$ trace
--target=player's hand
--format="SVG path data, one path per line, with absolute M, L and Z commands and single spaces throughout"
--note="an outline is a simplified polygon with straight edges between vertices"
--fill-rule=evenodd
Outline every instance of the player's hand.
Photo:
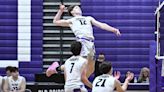
M 130 73 L 128 74 L 127 75 L 126 81 L 127 80 L 130 82 L 134 77 L 134 73 Z
M 65 7 L 66 9 L 65 5 L 60 5 L 60 10 L 63 11 L 64 11 Z
M 115 33 L 117 36 L 121 36 L 121 34 L 118 28 L 117 30 L 116 28 Z
M 115 79 L 119 80 L 117 79 L 119 79 L 121 75 L 120 71 L 115 71 L 114 74 Z

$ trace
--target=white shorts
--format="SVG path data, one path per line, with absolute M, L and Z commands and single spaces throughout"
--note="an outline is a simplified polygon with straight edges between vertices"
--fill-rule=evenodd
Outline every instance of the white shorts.
M 67 88 L 65 88 L 65 92 L 79 92 L 80 89 L 80 92 L 88 92 L 86 88 L 83 86 L 79 87 L 77 87 L 71 88 L 73 87 Z
M 82 44 L 82 49 L 80 55 L 86 57 L 90 56 L 93 57 L 95 56 L 95 46 L 93 41 L 91 41 L 84 39 L 77 39 L 78 42 L 79 40 Z

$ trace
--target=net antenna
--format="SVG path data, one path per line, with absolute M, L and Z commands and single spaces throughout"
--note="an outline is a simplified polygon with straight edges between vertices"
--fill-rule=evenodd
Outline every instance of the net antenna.
M 155 30 L 156 38 L 156 43 L 157 47 L 156 52 L 156 57 L 155 55 L 156 59 L 161 60 L 159 59 L 164 59 L 164 56 L 161 56 L 160 49 L 160 11 L 164 6 L 164 0 L 161 4 L 160 1 L 160 0 L 159 1 L 159 5 L 156 10 L 155 12 L 156 18 L 156 32 Z

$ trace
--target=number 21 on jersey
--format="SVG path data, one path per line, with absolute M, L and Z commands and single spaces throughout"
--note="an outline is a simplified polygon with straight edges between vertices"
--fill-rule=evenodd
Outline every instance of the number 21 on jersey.
M 98 87 L 105 87 L 105 85 L 106 79 L 98 79 L 98 81 L 97 81 L 95 86 Z

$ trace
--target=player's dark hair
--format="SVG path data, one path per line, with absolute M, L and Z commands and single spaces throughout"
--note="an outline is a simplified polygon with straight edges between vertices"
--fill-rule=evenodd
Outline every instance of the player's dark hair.
M 110 72 L 112 67 L 112 64 L 110 62 L 106 61 L 107 62 L 102 62 L 102 64 L 100 64 L 99 69 L 101 73 L 106 74 Z
M 74 16 L 71 14 L 71 12 L 76 5 L 72 5 L 68 7 L 68 13 L 70 16 Z
M 10 72 L 12 73 L 13 72 L 17 72 L 18 70 L 18 68 L 16 67 L 12 67 Z
M 106 55 L 102 52 L 100 53 L 98 54 L 100 55 Z
M 71 45 L 71 52 L 74 54 L 72 55 L 78 56 L 76 55 L 80 55 L 81 50 L 82 46 L 81 42 L 77 41 L 73 41 Z
M 12 67 L 13 66 L 8 66 L 4 69 L 7 71 L 10 71 Z

